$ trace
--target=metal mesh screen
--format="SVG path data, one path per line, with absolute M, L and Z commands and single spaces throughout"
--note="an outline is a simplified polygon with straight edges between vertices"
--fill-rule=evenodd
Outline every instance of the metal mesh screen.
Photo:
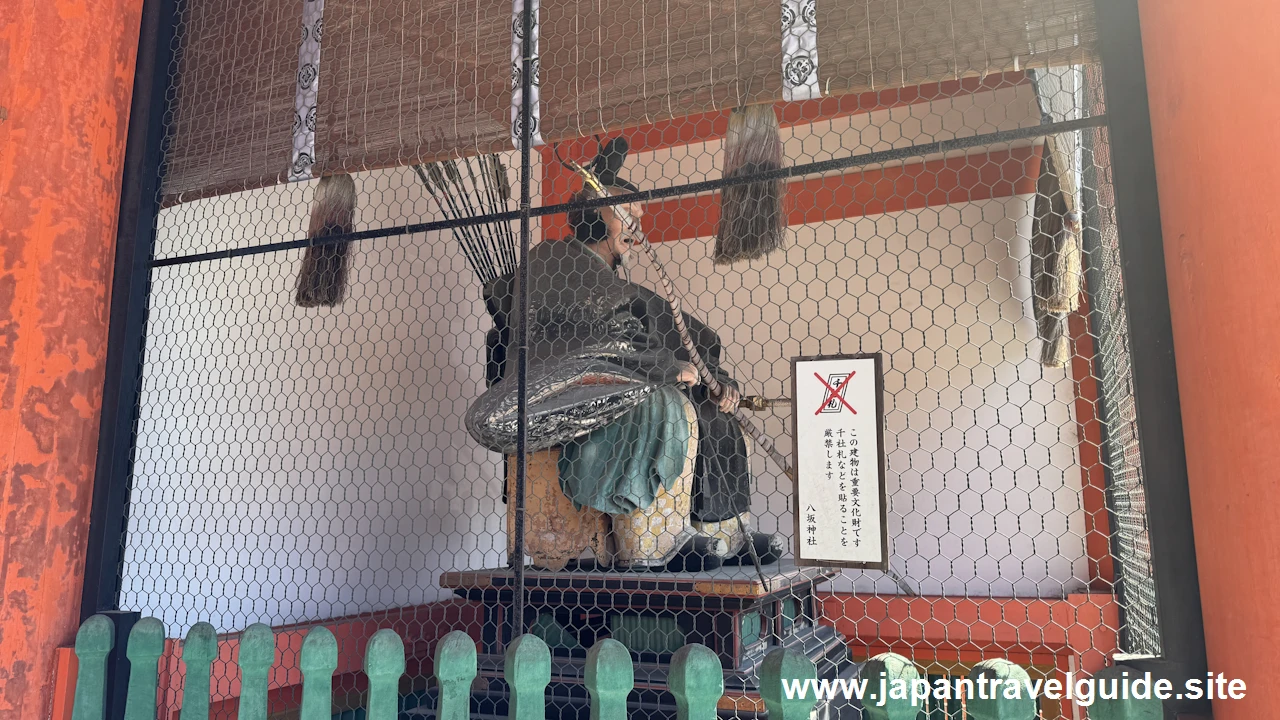
M 762 715 L 757 669 L 766 650 L 782 644 L 809 653 L 825 677 L 850 677 L 866 659 L 888 650 L 908 656 L 931 678 L 962 676 L 979 660 L 1009 656 L 1039 678 L 1101 668 L 1113 654 L 1159 652 L 1124 303 L 1089 3 L 999 2 L 964 21 L 930 3 L 853 3 L 846 12 L 788 0 L 768 8 L 692 2 L 611 7 L 544 1 L 529 29 L 518 2 L 298 3 L 272 9 L 184 0 L 170 107 L 164 201 L 156 232 L 119 607 L 162 618 L 172 638 L 207 620 L 229 642 L 254 622 L 277 628 L 274 713 L 297 712 L 297 646 L 306 627 L 328 625 L 341 645 L 334 717 L 360 718 L 365 684 L 356 660 L 374 630 L 392 626 L 406 639 L 410 665 L 401 687 L 405 719 L 433 714 L 432 650 L 449 630 L 471 632 L 482 652 L 472 709 L 481 716 L 504 716 L 501 651 L 521 631 L 541 635 L 557 658 L 549 716 L 584 714 L 583 657 L 600 637 L 621 639 L 639 662 L 634 712 L 655 717 L 674 713 L 664 669 L 679 646 L 698 641 L 718 652 L 727 675 L 722 715 Z M 797 563 L 808 522 L 796 502 L 796 434 L 801 427 L 795 358 L 878 356 L 884 488 L 870 472 L 862 497 L 883 496 L 887 567 L 866 570 Z M 239 677 L 230 656 L 214 665 L 215 708 L 233 712 Z M 850 33 L 870 34 L 866 58 L 849 48 L 824 67 L 822 48 Z M 171 658 L 166 707 L 180 706 L 182 665 Z M 1041 700 L 1042 718 L 1073 717 L 1071 705 Z M 960 717 L 959 701 L 934 703 L 928 717 Z M 918 50 L 938 36 L 954 40 L 950 52 Z M 279 13 L 306 32 L 278 38 Z M 857 708 L 832 702 L 827 716 L 857 718 Z M 546 56 L 518 44 L 534 28 Z
M 1111 512 L 1114 524 L 1113 549 L 1121 568 L 1119 593 L 1125 600 L 1124 647 L 1132 654 L 1159 655 L 1162 647 L 1156 604 L 1156 590 L 1147 525 L 1147 511 L 1137 430 L 1137 418 L 1128 348 L 1128 314 L 1125 304 L 1119 254 L 1119 238 L 1114 217 L 1114 197 L 1109 174 L 1109 146 L 1106 128 L 1098 128 L 1082 137 L 1083 148 L 1096 160 L 1085 167 L 1085 192 L 1091 194 L 1089 231 L 1084 235 L 1088 282 L 1099 289 L 1093 294 L 1096 310 L 1090 313 L 1099 350 L 1095 356 L 1094 368 L 1101 390 L 1098 407 L 1104 430 L 1102 451 L 1110 489 Z M 1085 73 L 1085 100 L 1095 112 L 1103 108 L 1101 78 L 1095 68 Z

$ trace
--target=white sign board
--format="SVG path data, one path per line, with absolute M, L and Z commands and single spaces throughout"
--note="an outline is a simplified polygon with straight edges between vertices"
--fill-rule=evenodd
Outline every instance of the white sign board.
M 877 353 L 843 356 L 803 357 L 792 359 L 796 528 L 798 565 L 888 569 L 888 553 L 886 528 L 883 435 L 883 385 L 881 356 Z

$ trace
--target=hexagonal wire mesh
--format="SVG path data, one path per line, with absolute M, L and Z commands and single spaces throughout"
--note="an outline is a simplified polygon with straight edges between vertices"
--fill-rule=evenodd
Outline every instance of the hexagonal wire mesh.
M 703 642 L 721 654 L 730 683 L 722 711 L 747 716 L 760 709 L 752 670 L 770 645 L 804 646 L 830 677 L 885 649 L 906 654 L 933 677 L 963 675 L 977 660 L 1007 655 L 1039 677 L 1098 667 L 1112 652 L 1159 652 L 1099 68 L 1092 55 L 1092 2 L 813 3 L 778 0 L 600 3 L 546 0 L 525 27 L 519 0 L 184 2 L 175 58 L 122 580 L 121 607 L 162 618 L 175 637 L 201 619 L 230 635 L 261 622 L 287 635 L 320 622 L 342 630 L 335 713 L 361 712 L 360 648 L 378 627 L 396 627 L 410 650 L 404 712 L 429 716 L 433 642 L 454 628 L 482 643 L 482 674 L 495 679 L 517 615 L 567 661 L 548 716 L 581 711 L 580 659 L 598 637 L 621 638 L 645 664 L 647 713 L 669 712 L 660 669 L 682 643 Z M 882 355 L 888 571 L 797 568 L 793 480 L 732 414 L 738 395 L 775 400 L 744 416 L 792 463 L 791 358 L 856 353 Z M 611 195 L 642 193 L 602 206 L 567 161 L 589 166 Z M 524 514 L 516 512 L 516 430 L 527 429 Z M 478 712 L 501 713 L 501 683 L 477 686 Z M 235 697 L 232 665 L 215 664 L 218 700 Z M 675 322 L 680 317 L 707 369 L 701 376 Z M 1066 717 L 1070 706 L 1041 699 L 1042 717 Z M 928 717 L 959 717 L 957 701 L 941 701 Z M 296 668 L 296 643 L 283 642 L 278 663 Z M 278 709 L 290 710 L 297 688 L 282 682 Z M 527 328 L 527 369 L 518 371 L 520 327 Z M 528 387 L 529 413 L 516 408 L 521 376 Z M 523 217 L 532 249 L 520 264 Z M 653 252 L 623 222 L 634 218 Z

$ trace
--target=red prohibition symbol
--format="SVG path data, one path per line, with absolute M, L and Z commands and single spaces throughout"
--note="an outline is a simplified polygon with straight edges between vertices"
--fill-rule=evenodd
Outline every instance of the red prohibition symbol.
M 843 396 L 844 390 L 856 372 L 852 372 L 834 388 L 815 371 L 814 376 L 831 394 L 825 398 L 815 413 L 817 416 L 830 403 L 832 399 L 837 399 L 854 414 L 858 413 Z

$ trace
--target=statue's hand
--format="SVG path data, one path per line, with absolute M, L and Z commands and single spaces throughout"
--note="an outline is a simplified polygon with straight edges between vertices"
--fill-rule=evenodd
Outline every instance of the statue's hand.
M 723 412 L 731 414 L 738 406 L 740 402 L 741 396 L 737 389 L 727 384 L 721 384 L 722 392 L 718 400 L 718 407 Z
M 699 384 L 700 378 L 696 367 L 690 363 L 678 362 L 679 373 L 677 378 L 678 382 L 691 386 Z

